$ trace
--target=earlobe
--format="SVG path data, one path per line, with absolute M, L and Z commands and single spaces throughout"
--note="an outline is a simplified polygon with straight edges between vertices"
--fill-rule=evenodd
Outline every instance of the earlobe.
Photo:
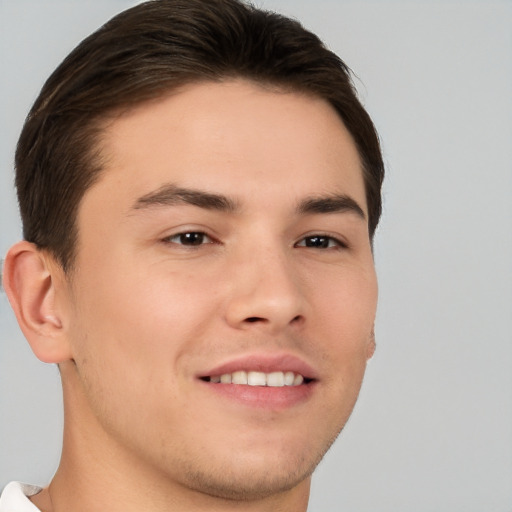
M 34 353 L 41 361 L 51 363 L 59 363 L 71 358 L 68 341 L 63 326 L 63 312 L 59 310 L 56 297 L 59 280 L 56 275 L 56 264 L 51 265 L 50 257 L 40 250 L 32 243 L 23 241 L 14 245 L 6 255 L 3 280 L 5 290 L 23 333 L 29 342 Z

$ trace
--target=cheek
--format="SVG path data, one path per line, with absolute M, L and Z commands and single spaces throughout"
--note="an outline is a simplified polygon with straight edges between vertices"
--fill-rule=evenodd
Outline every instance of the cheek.
M 80 379 L 89 403 L 96 416 L 109 429 L 118 429 L 120 425 L 139 417 L 142 424 L 142 416 L 157 417 L 162 415 L 159 399 L 164 394 L 169 401 L 179 402 L 180 397 L 176 395 L 177 384 L 184 377 L 179 372 L 181 358 L 186 346 L 193 340 L 194 318 L 192 307 L 171 283 L 160 280 L 150 281 L 147 276 L 134 272 L 124 274 L 130 278 L 118 278 L 121 272 L 108 279 L 89 281 L 77 299 L 72 335 L 75 359 Z
M 155 375 L 161 371 L 167 373 L 176 369 L 182 353 L 193 348 L 194 341 L 201 338 L 201 334 L 211 322 L 215 307 L 210 287 L 205 286 L 200 277 L 184 272 L 164 272 L 146 265 L 127 265 L 121 259 L 116 266 L 105 267 L 102 275 L 98 272 L 92 279 L 82 280 L 87 283 L 80 292 L 76 323 L 77 337 L 83 339 L 86 332 L 89 357 L 101 358 L 100 363 L 111 364 L 110 372 L 130 372 L 130 382 L 147 379 L 149 370 Z M 76 347 L 79 352 L 85 349 L 82 342 Z
M 371 354 L 374 345 L 373 332 L 377 301 L 377 285 L 374 271 L 372 269 L 365 272 L 348 272 L 336 279 L 325 280 L 322 287 L 316 287 L 315 298 L 314 302 L 318 305 L 318 314 L 314 319 L 314 329 L 319 335 L 315 337 L 322 346 L 324 358 L 329 366 L 330 383 L 342 394 L 341 400 L 355 401 L 366 367 L 367 360 Z
M 331 331 L 332 336 L 336 337 L 336 333 L 341 336 L 347 335 L 354 343 L 358 342 L 361 336 L 370 335 L 372 331 L 376 312 L 378 288 L 375 273 L 372 266 L 362 270 L 342 269 L 338 274 L 326 276 L 320 283 L 318 279 L 312 286 L 312 303 L 316 305 L 318 318 L 325 327 Z

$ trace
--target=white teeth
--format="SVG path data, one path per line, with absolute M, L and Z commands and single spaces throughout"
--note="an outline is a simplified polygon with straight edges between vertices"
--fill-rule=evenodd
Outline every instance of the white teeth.
M 276 387 L 282 387 L 285 385 L 284 380 L 284 376 L 283 372 L 272 372 L 267 375 L 267 386 Z
M 252 386 L 265 386 L 267 382 L 266 375 L 266 374 L 262 372 L 251 371 L 249 372 L 248 373 L 248 384 Z
M 284 374 L 284 384 L 288 386 L 293 385 L 294 381 L 295 375 L 293 372 L 289 371 Z
M 233 372 L 232 376 L 231 381 L 234 384 L 247 384 L 248 382 L 247 373 L 244 371 L 235 371 L 237 372 Z
M 267 373 L 256 371 L 236 371 L 232 373 L 212 376 L 208 380 L 213 383 L 230 384 L 257 386 L 279 387 L 290 386 L 298 386 L 304 383 L 304 377 L 300 374 L 296 374 L 292 371 L 282 372 L 280 371 Z
M 302 375 L 298 374 L 296 375 L 295 375 L 293 384 L 294 386 L 301 385 L 303 383 L 304 379 Z
M 232 375 L 230 374 L 222 374 L 220 378 L 220 382 L 223 384 L 230 384 L 232 381 Z

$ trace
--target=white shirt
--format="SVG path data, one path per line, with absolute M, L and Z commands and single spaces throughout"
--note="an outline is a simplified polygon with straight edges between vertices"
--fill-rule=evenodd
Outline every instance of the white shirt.
M 36 494 L 42 490 L 41 487 L 17 482 L 10 482 L 4 489 L 0 497 L 0 512 L 40 512 L 40 510 L 27 498 Z

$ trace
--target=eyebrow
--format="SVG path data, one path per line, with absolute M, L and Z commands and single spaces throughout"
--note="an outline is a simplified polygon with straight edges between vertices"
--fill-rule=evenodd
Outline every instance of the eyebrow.
M 297 211 L 301 214 L 317 214 L 340 213 L 346 212 L 355 214 L 362 219 L 366 221 L 366 216 L 361 206 L 353 199 L 349 196 L 341 194 L 333 194 L 335 195 L 322 196 L 305 199 L 298 206 Z
M 236 212 L 240 206 L 236 200 L 226 196 L 199 190 L 179 187 L 173 184 L 166 184 L 161 187 L 138 198 L 132 207 L 133 210 L 141 210 L 161 206 L 172 206 L 182 204 L 186 204 L 210 210 L 225 212 Z M 354 213 L 362 219 L 366 221 L 366 216 L 360 205 L 348 195 L 339 194 L 306 198 L 299 203 L 296 209 L 297 213 L 301 215 L 313 214 L 348 213 Z
M 198 190 L 186 188 L 182 188 L 172 184 L 167 184 L 154 191 L 140 197 L 135 202 L 131 209 L 138 210 L 159 206 L 173 206 L 179 204 L 187 204 L 210 210 L 232 212 L 238 209 L 238 205 L 236 201 L 225 196 Z

